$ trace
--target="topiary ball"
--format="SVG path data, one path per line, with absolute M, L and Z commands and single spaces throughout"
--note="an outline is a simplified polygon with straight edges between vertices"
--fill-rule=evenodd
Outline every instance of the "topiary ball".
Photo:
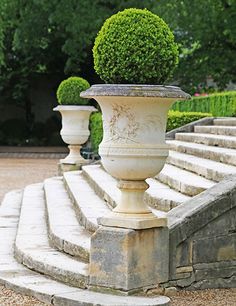
M 178 50 L 177 45 L 174 41 L 174 36 L 167 24 L 161 18 L 147 10 L 130 8 L 116 14 L 107 19 L 102 27 L 95 40 L 95 44 L 93 48 L 94 64 L 95 69 L 99 76 L 107 83 L 152 84 L 161 84 L 167 80 L 172 74 L 178 62 Z
M 57 90 L 57 95 L 58 103 L 64 105 L 79 105 L 88 104 L 89 101 L 80 97 L 80 93 L 90 87 L 90 84 L 84 79 L 80 77 L 70 77 L 67 79 L 62 81 L 59 86 Z

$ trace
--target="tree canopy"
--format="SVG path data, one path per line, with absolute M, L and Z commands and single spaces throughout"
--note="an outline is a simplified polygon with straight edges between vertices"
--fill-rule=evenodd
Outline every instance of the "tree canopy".
M 92 83 L 96 82 L 98 78 L 93 69 L 92 48 L 96 35 L 106 18 L 119 11 L 129 7 L 144 8 L 149 9 L 164 19 L 174 32 L 180 49 L 180 64 L 173 78 L 178 81 L 179 85 L 190 91 L 199 84 L 205 84 L 207 77 L 211 76 L 220 88 L 224 88 L 229 81 L 236 82 L 236 0 L 158 0 L 71 0 L 0 0 L 0 92 L 1 100 L 6 102 L 13 101 L 20 103 L 25 107 L 31 107 L 26 105 L 29 81 L 33 74 L 60 74 L 62 79 L 67 75 L 79 74 L 87 79 Z

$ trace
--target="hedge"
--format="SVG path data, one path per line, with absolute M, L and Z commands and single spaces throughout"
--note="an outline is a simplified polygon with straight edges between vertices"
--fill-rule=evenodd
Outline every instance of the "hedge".
M 211 113 L 214 117 L 235 116 L 236 116 L 236 91 L 227 91 L 229 92 L 225 92 L 214 94 L 207 96 L 194 97 L 194 98 L 190 100 L 178 101 L 173 105 L 172 109 L 174 110 L 189 112 L 204 112 Z
M 210 117 L 213 115 L 209 113 L 185 112 L 182 112 L 170 110 L 168 114 L 167 127 L 166 131 L 169 131 L 173 129 L 177 128 L 186 124 L 200 119 L 206 117 Z M 90 118 L 90 139 L 92 146 L 93 151 L 96 153 L 98 152 L 98 147 L 100 143 L 102 140 L 103 131 L 102 122 L 102 117 L 101 113 L 93 113 Z

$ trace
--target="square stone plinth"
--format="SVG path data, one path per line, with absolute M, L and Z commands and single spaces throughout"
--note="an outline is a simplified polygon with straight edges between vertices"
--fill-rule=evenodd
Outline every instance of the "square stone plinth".
M 138 230 L 110 227 L 100 227 L 92 237 L 91 241 L 90 264 L 90 286 L 113 288 L 118 290 L 129 291 L 145 287 L 154 286 L 160 283 L 168 280 L 169 268 L 169 232 L 167 227 L 163 228 L 155 228 Z

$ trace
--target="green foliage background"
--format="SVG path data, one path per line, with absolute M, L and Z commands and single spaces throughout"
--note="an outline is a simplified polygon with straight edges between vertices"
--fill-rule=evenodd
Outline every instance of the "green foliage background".
M 207 96 L 194 97 L 192 100 L 181 101 L 177 101 L 173 106 L 172 108 L 173 110 L 177 110 L 183 112 L 208 112 L 212 113 L 213 116 L 217 117 L 232 116 L 236 116 L 236 91 L 231 91 L 227 92 L 226 92 L 214 94 Z

